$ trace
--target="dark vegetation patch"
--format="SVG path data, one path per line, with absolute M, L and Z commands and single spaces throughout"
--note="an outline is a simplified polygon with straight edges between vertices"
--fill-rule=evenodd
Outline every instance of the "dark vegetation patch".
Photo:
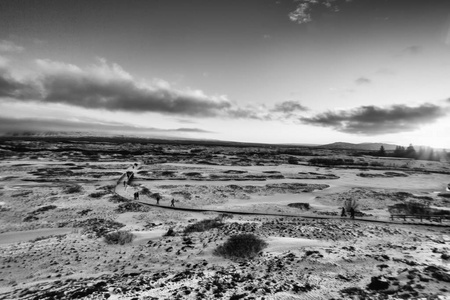
M 283 175 L 279 174 L 274 174 L 276 175 L 271 175 L 267 176 L 267 178 L 272 179 L 284 179 L 285 177 Z
M 26 190 L 15 194 L 12 194 L 11 197 L 23 197 L 33 193 L 34 192 L 30 190 Z
M 446 210 L 438 209 L 430 207 L 428 203 L 420 203 L 413 201 L 407 201 L 403 203 L 398 203 L 389 207 L 388 209 L 391 214 L 417 215 L 434 216 L 450 216 L 450 211 Z
M 115 190 L 116 185 L 105 185 L 107 186 L 103 186 L 96 189 L 99 190 L 101 190 L 105 191 L 109 193 L 113 193 Z
M 30 222 L 39 220 L 39 218 L 33 215 L 29 215 L 22 220 L 25 222 Z
M 202 173 L 196 172 L 185 172 L 187 173 L 183 173 L 183 175 L 191 177 L 201 177 L 202 175 Z
M 304 203 L 298 202 L 300 203 L 292 203 L 288 204 L 289 207 L 300 208 L 298 209 L 305 210 L 309 210 L 310 208 L 310 204 L 308 203 Z
M 110 232 L 115 231 L 125 226 L 124 224 L 115 221 L 98 218 L 93 218 L 81 221 L 76 221 L 73 223 L 73 227 L 83 228 L 83 233 L 88 234 L 95 234 L 96 237 L 101 237 L 105 235 Z
M 240 234 L 231 236 L 224 244 L 219 246 L 214 250 L 214 254 L 220 256 L 227 258 L 236 259 L 247 258 L 251 258 L 255 256 L 261 252 L 268 244 L 263 240 L 257 236 L 253 234 L 243 233 L 245 234 Z
M 92 209 L 85 209 L 78 212 L 79 215 L 84 216 L 88 214 L 88 213 L 92 211 Z
M 173 176 L 178 172 L 174 171 L 164 171 L 160 173 L 162 174 L 160 175 L 165 176 Z
M 135 212 L 146 212 L 150 211 L 150 208 L 147 206 L 143 205 L 139 203 L 133 202 L 127 202 L 119 205 L 115 210 L 116 213 Z
M 118 203 L 127 202 L 130 200 L 117 194 L 113 194 L 113 196 L 112 194 L 108 200 L 109 201 L 113 203 Z
M 94 198 L 100 198 L 110 193 L 106 192 L 107 191 L 101 191 L 99 192 L 94 192 L 90 194 L 89 193 L 89 197 Z
M 375 173 L 371 173 L 365 172 L 367 173 L 361 173 L 357 174 L 357 176 L 369 178 L 385 178 L 402 177 L 408 177 L 408 175 L 404 173 L 398 172 L 393 172 Z
M 239 174 L 248 173 L 248 171 L 240 170 L 225 170 L 227 171 L 223 171 L 223 173 L 230 174 Z
M 184 234 L 188 234 L 194 232 L 201 232 L 210 230 L 216 228 L 223 226 L 223 222 L 217 219 L 206 219 L 200 221 L 193 224 L 188 225 L 184 230 Z
M 71 167 L 70 170 L 82 170 L 85 168 L 81 166 L 73 166 L 75 167 Z
M 277 171 L 264 171 L 261 173 L 272 174 L 278 174 L 282 172 Z
M 71 169 L 75 168 L 77 167 L 65 168 L 59 168 L 53 167 L 55 168 L 38 168 L 37 170 L 28 172 L 29 174 L 40 177 L 69 177 L 74 175 L 75 174 Z
M 450 192 L 446 192 L 448 193 L 439 193 L 438 196 L 441 197 L 446 198 L 450 198 Z
M 53 205 L 46 205 L 48 206 L 44 206 L 37 209 L 30 213 L 31 214 L 39 214 L 47 211 L 52 210 L 57 208 L 57 206 Z
M 339 165 L 351 165 L 355 164 L 354 160 L 352 159 L 332 158 L 325 158 L 321 157 L 323 158 L 313 158 L 308 161 L 310 164 L 315 165 L 324 165 L 328 166 Z M 359 165 L 363 165 L 368 166 L 368 163 L 363 163 L 365 164 L 357 164 Z
M 118 231 L 114 232 L 108 233 L 104 235 L 104 241 L 108 244 L 116 244 L 123 245 L 129 243 L 131 243 L 135 237 L 135 235 L 128 231 Z
M 48 205 L 46 206 L 45 206 L 38 208 L 35 210 L 29 213 L 28 214 L 23 220 L 25 222 L 30 222 L 39 220 L 40 219 L 36 216 L 50 210 L 56 209 L 58 207 L 54 205 Z
M 79 193 L 83 191 L 83 189 L 81 185 L 76 184 L 74 185 L 70 185 L 65 187 L 63 191 L 67 194 L 70 194 Z
M 176 233 L 172 227 L 168 229 L 168 231 L 163 235 L 166 236 L 176 236 Z

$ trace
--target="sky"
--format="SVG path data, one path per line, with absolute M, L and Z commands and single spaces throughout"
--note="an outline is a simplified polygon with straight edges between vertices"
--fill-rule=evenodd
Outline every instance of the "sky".
M 212 0 L 76 0 L 1 0 L 0 5 L 0 133 L 39 131 L 98 132 L 111 134 L 271 143 L 309 144 L 381 142 L 402 145 L 422 145 L 450 149 L 450 0 Z

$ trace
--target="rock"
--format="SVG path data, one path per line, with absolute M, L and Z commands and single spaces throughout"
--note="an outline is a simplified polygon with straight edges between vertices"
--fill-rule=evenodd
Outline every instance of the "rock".
M 450 275 L 444 268 L 439 266 L 432 265 L 425 268 L 424 271 L 430 273 L 432 277 L 433 277 L 438 280 L 448 282 L 450 282 Z
M 369 289 L 374 290 L 385 290 L 389 288 L 390 284 L 383 276 L 375 276 L 371 278 L 371 282 L 368 286 Z
M 355 296 L 358 297 L 354 299 L 366 299 L 367 295 L 367 292 L 362 289 L 358 287 L 349 287 L 351 288 L 347 288 L 340 291 L 342 294 L 346 294 L 350 296 Z
M 377 265 L 377 266 L 380 270 L 381 271 L 385 268 L 389 268 L 389 265 L 385 264 L 379 264 L 381 265 Z

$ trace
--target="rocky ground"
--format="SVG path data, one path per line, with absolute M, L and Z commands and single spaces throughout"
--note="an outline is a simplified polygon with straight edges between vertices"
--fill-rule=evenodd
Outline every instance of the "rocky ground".
M 373 160 L 377 168 L 361 169 L 330 168 L 306 165 L 305 156 L 298 156 L 295 164 L 287 164 L 287 159 L 293 155 L 271 150 L 211 147 L 200 147 L 193 152 L 191 146 L 151 146 L 121 145 L 118 149 L 104 143 L 99 153 L 97 144 L 69 145 L 26 144 L 27 150 L 45 149 L 36 158 L 13 143 L 3 147 L 0 169 L 0 299 L 330 299 L 450 299 L 450 236 L 448 223 L 411 220 L 390 223 L 388 206 L 407 201 L 427 202 L 444 210 L 450 207 L 445 185 L 449 184 L 448 163 L 409 162 L 409 169 L 402 169 L 404 161 L 396 167 L 395 160 Z M 240 233 L 252 233 L 266 241 L 269 245 L 253 259 L 233 260 L 214 255 L 214 250 L 231 236 Z M 184 228 L 201 220 L 215 218 L 219 213 L 172 210 L 167 207 L 173 197 L 177 208 L 215 209 L 257 213 L 253 215 L 235 215 L 216 229 L 184 234 Z M 357 199 L 365 217 L 352 220 L 335 216 L 346 199 Z M 115 230 L 129 231 L 135 235 L 133 242 L 125 245 L 110 245 L 105 242 L 104 235 Z M 119 180 L 126 170 L 134 172 L 136 178 L 125 188 Z M 129 148 L 143 156 L 142 160 L 130 159 L 129 154 L 114 155 Z M 135 191 L 140 191 L 140 201 L 152 205 L 148 206 L 132 201 Z M 156 206 L 155 194 L 162 196 L 160 206 Z M 274 214 L 297 215 L 292 217 L 281 217 Z M 427 168 L 440 173 L 425 173 Z M 387 169 L 377 169 L 382 162 Z
M 449 295 L 450 274 L 448 270 L 449 247 L 450 239 L 446 228 L 428 228 L 399 225 L 382 225 L 368 224 L 345 220 L 307 220 L 296 218 L 242 218 L 237 222 L 229 221 L 220 228 L 205 232 L 182 235 L 182 226 L 175 226 L 176 235 L 158 238 L 123 246 L 106 246 L 102 240 L 85 234 L 73 233 L 2 248 L 3 254 L 8 253 L 8 257 L 2 257 L 3 273 L 13 288 L 1 296 L 12 299 L 71 299 L 78 298 L 101 299 L 105 298 L 138 299 L 208 299 L 212 298 L 247 299 L 255 298 L 276 299 L 339 299 L 357 297 L 361 299 L 411 299 L 415 298 L 440 299 L 437 295 Z M 269 241 L 269 247 L 253 260 L 232 261 L 213 256 L 212 250 L 229 236 L 241 232 L 251 232 Z M 34 281 L 32 285 L 25 285 L 14 278 L 13 272 L 25 267 Z M 317 241 L 317 245 L 307 245 L 310 240 Z

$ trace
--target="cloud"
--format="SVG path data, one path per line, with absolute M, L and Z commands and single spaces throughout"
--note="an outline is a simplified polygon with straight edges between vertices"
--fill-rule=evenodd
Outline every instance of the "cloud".
M 359 77 L 359 78 L 355 80 L 355 83 L 359 85 L 362 85 L 371 83 L 371 80 L 367 78 L 363 77 Z
M 26 80 L 18 80 L 13 78 L 9 72 L 3 71 L 0 75 L 0 96 L 22 101 L 35 101 L 47 103 L 55 103 L 71 105 L 92 109 L 104 109 L 112 111 L 147 112 L 157 112 L 167 114 L 202 117 L 212 117 L 216 116 L 235 117 L 239 107 L 231 102 L 224 95 L 208 96 L 203 91 L 193 89 L 179 90 L 172 88 L 167 82 L 160 80 L 149 83 L 136 79 L 117 64 L 108 64 L 105 60 L 101 60 L 96 64 L 83 69 L 75 65 L 47 60 L 36 60 L 37 72 L 33 77 Z
M 416 107 L 412 107 L 404 105 L 395 105 L 388 107 L 382 108 L 374 106 L 364 106 L 348 111 L 328 112 L 322 113 L 310 118 L 305 117 L 300 119 L 303 123 L 318 126 L 329 127 L 341 132 L 366 135 L 374 135 L 412 131 L 417 129 L 422 125 L 429 124 L 446 115 L 448 111 L 442 107 L 432 104 L 426 103 Z
M 24 51 L 24 47 L 17 45 L 14 42 L 5 40 L 0 40 L 0 52 L 20 52 Z
M 42 118 L 11 118 L 0 116 L 0 133 L 35 132 L 59 131 L 86 132 L 97 132 L 119 134 L 143 134 L 166 133 L 174 133 L 178 132 L 191 133 L 210 133 L 212 132 L 197 128 L 188 128 L 166 129 L 154 128 L 138 127 L 120 123 L 90 122 L 79 120 L 44 119 Z
M 202 90 L 188 88 L 183 90 L 173 88 L 168 82 L 161 79 L 155 79 L 150 82 L 137 79 L 117 64 L 100 59 L 96 64 L 83 68 L 76 65 L 53 61 L 46 59 L 37 59 L 35 63 L 36 70 L 34 74 L 18 79 L 13 77 L 10 68 L 12 64 L 0 69 L 0 97 L 8 101 L 35 102 L 39 103 L 71 105 L 88 109 L 101 109 L 111 111 L 119 111 L 137 113 L 153 112 L 182 117 L 214 117 L 238 119 L 271 120 L 277 117 L 277 113 L 284 113 L 284 119 L 289 117 L 287 113 L 308 110 L 296 101 L 288 101 L 278 104 L 271 110 L 262 105 L 258 106 L 252 105 L 243 106 L 232 102 L 224 95 L 207 95 Z
M 342 3 L 351 2 L 350 0 L 294 0 L 294 2 L 298 2 L 296 9 L 288 14 L 290 20 L 299 24 L 303 24 L 308 23 L 313 21 L 313 14 L 315 10 L 324 9 L 328 11 L 335 12 L 339 12 L 341 7 Z
M 277 103 L 271 111 L 273 112 L 277 112 L 286 113 L 284 114 L 292 113 L 298 111 L 306 111 L 309 109 L 298 102 L 296 101 L 284 101 L 286 102 Z
M 20 81 L 16 79 L 12 76 L 9 73 L 6 69 L 6 64 L 3 68 L 0 64 L 0 97 L 5 97 L 18 99 L 22 99 L 32 95 L 34 90 L 29 83 Z

